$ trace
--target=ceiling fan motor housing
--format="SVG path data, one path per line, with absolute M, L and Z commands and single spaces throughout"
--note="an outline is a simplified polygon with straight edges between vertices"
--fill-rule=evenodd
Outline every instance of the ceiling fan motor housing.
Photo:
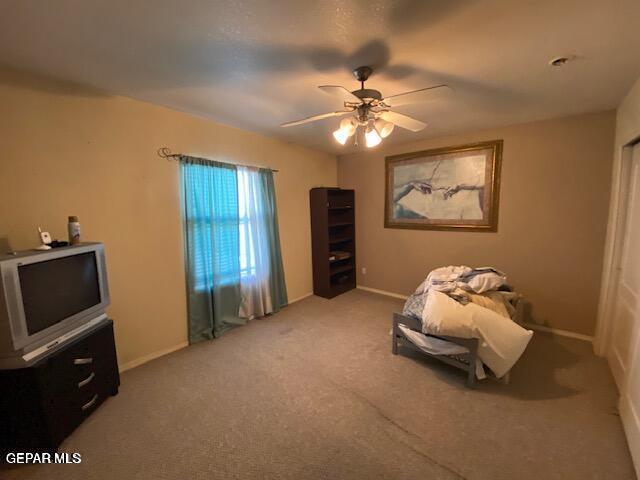
M 357 90 L 350 92 L 354 95 L 363 101 L 382 100 L 382 94 L 377 90 L 364 88 L 364 82 L 369 78 L 373 71 L 371 67 L 367 66 L 362 66 L 353 70 L 353 73 L 356 78 L 361 84 L 361 88 Z
M 350 92 L 359 98 L 363 100 L 367 99 L 368 100 L 381 100 L 382 98 L 381 92 L 377 90 L 373 89 L 363 89 L 365 88 L 357 90 Z
M 372 68 L 367 66 L 362 66 L 353 70 L 353 73 L 356 78 L 359 82 L 365 82 L 373 72 Z

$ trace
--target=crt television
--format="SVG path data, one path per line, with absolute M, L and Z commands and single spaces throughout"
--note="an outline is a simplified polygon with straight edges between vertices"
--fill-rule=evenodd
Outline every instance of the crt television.
M 106 318 L 105 309 L 110 304 L 104 250 L 102 243 L 84 243 L 77 246 L 64 247 L 43 251 L 31 251 L 0 255 L 0 368 L 13 368 L 29 365 L 99 320 Z

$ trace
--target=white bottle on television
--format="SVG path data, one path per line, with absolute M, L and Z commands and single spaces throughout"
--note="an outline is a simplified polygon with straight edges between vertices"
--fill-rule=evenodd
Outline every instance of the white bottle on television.
M 80 243 L 81 239 L 81 235 L 80 224 L 77 216 L 68 216 L 68 227 L 69 245 L 76 245 Z

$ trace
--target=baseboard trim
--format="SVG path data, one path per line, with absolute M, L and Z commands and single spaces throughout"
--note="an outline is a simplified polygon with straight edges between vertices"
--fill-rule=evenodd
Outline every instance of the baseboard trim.
M 578 333 L 531 323 L 525 323 L 524 326 L 530 329 L 549 333 L 560 336 L 577 339 L 593 343 L 594 337 Z M 406 300 L 408 296 L 397 293 L 387 291 L 368 287 L 357 284 L 357 288 L 362 290 L 387 296 Z
M 309 297 L 313 295 L 313 292 L 309 292 L 288 302 L 289 305 L 297 302 Z
M 408 296 L 397 293 L 387 291 L 368 287 L 360 285 L 357 285 L 356 288 L 362 290 L 387 296 L 401 299 L 405 300 L 409 297 Z
M 134 368 L 155 359 L 186 347 L 190 344 L 186 341 L 170 347 L 166 348 L 143 356 L 138 358 L 119 366 L 119 370 L 121 373 Z
M 587 335 L 555 328 L 549 327 L 542 325 L 530 323 L 525 323 L 522 325 L 529 329 L 543 332 L 565 337 L 576 339 L 593 343 L 594 337 Z
M 640 474 L 640 420 L 629 396 L 628 392 L 624 392 L 619 401 L 619 407 L 620 415 L 627 440 L 628 446 L 636 472 L 636 474 Z

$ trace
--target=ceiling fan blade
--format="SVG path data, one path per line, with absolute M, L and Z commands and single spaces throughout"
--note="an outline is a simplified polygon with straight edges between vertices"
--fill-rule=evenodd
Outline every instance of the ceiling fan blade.
M 337 111 L 316 115 L 298 120 L 293 121 L 282 124 L 281 123 L 281 127 L 289 127 L 303 124 L 323 119 L 331 117 L 344 115 L 352 112 L 352 110 L 347 110 L 345 111 Z
M 389 106 L 397 106 L 427 101 L 452 93 L 453 89 L 446 85 L 440 85 L 416 90 L 390 96 L 383 99 L 384 103 Z
M 388 111 L 384 111 L 380 113 L 379 117 L 386 121 L 390 122 L 402 128 L 407 129 L 411 131 L 416 132 L 423 130 L 428 124 L 408 116 L 396 112 Z
M 362 102 L 360 98 L 356 96 L 344 87 L 341 86 L 327 85 L 317 87 L 324 92 L 335 97 L 339 98 L 345 102 L 356 103 L 360 103 Z

